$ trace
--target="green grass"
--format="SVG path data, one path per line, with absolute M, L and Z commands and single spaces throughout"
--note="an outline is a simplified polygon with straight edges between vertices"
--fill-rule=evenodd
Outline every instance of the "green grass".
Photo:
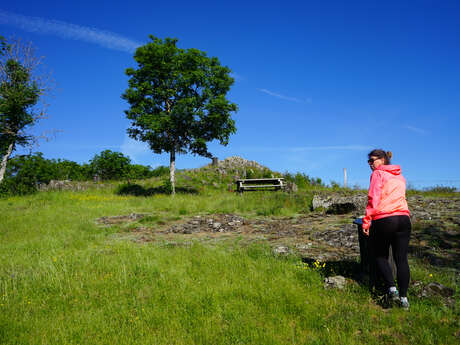
M 411 298 L 412 307 L 409 313 L 398 309 L 384 310 L 375 304 L 367 290 L 353 283 L 344 291 L 324 290 L 322 271 L 303 267 L 297 257 L 277 258 L 265 242 L 242 246 L 237 240 L 205 245 L 197 241 L 173 246 L 164 241 L 140 244 L 121 239 L 122 226 L 104 227 L 96 225 L 95 219 L 102 216 L 123 215 L 135 212 L 149 214 L 141 223 L 164 224 L 179 218 L 208 213 L 235 213 L 251 216 L 293 215 L 308 211 L 312 196 L 308 193 L 292 196 L 281 193 L 247 193 L 242 196 L 212 190 L 197 195 L 181 194 L 172 197 L 160 194 L 149 197 L 116 196 L 111 189 L 82 192 L 49 192 L 0 200 L 0 344 L 358 344 L 457 344 L 459 335 L 458 312 L 445 307 L 437 300 Z M 456 273 L 434 269 L 413 259 L 412 266 L 414 279 L 439 281 L 452 287 L 458 282 Z

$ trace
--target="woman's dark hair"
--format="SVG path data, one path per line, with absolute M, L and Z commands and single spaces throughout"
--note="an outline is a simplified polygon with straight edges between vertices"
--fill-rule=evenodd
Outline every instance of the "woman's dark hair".
M 391 164 L 392 152 L 390 151 L 385 151 L 381 149 L 373 149 L 368 155 L 369 160 L 370 158 L 371 157 L 384 158 L 384 164 L 387 165 Z

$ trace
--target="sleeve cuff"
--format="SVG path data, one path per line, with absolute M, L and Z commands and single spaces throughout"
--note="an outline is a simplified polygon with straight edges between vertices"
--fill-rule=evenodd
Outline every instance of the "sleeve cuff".
M 363 226 L 362 224 L 363 229 L 369 229 L 371 225 L 371 221 L 370 217 L 365 217 L 361 220 L 363 221 Z

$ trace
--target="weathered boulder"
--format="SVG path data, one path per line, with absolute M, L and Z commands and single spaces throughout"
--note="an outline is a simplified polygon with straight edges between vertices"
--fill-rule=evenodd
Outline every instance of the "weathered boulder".
M 431 282 L 424 287 L 421 293 L 422 298 L 423 297 L 432 297 L 436 296 L 449 297 L 453 296 L 454 292 L 454 290 L 441 284 L 437 282 Z
M 325 278 L 324 283 L 324 287 L 326 288 L 330 288 L 343 289 L 346 285 L 346 278 L 342 276 L 338 275 L 339 276 L 327 277 Z
M 289 248 L 285 246 L 279 246 L 275 248 L 274 247 L 273 251 L 275 254 L 280 255 L 285 255 L 289 254 Z
M 297 193 L 298 191 L 298 186 L 293 182 L 287 182 L 286 184 L 285 191 L 291 193 Z
M 313 210 L 320 209 L 320 208 L 325 210 L 327 214 L 343 214 L 347 213 L 354 212 L 361 214 L 364 213 L 365 208 L 367 204 L 367 196 L 364 194 L 354 194 L 346 195 L 332 194 L 318 194 L 314 195 L 312 202 L 312 206 Z

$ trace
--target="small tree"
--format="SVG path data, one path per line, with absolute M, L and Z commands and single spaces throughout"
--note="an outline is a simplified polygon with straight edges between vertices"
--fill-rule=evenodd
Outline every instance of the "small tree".
M 21 146 L 29 144 L 34 141 L 35 137 L 27 133 L 27 130 L 45 115 L 45 104 L 38 104 L 41 98 L 49 89 L 49 84 L 45 75 L 41 74 L 37 75 L 37 70 L 41 64 L 42 59 L 35 56 L 33 47 L 29 44 L 23 44 L 19 39 L 8 42 L 0 35 L 0 155 L 1 159 L 0 166 L 0 184 L 4 177 L 7 163 L 11 155 L 17 146 Z
M 237 105 L 226 100 L 226 95 L 234 81 L 230 74 L 230 69 L 221 65 L 216 57 L 209 58 L 204 52 L 194 49 L 179 49 L 176 45 L 177 39 L 166 38 L 165 41 L 150 35 L 152 41 L 136 50 L 134 57 L 138 65 L 138 69 L 128 68 L 125 73 L 129 76 L 129 87 L 122 96 L 131 106 L 125 113 L 128 119 L 132 121 L 131 126 L 127 131 L 130 137 L 146 142 L 155 153 L 160 154 L 166 152 L 170 154 L 170 179 L 173 195 L 175 191 L 175 153 L 190 153 L 208 157 L 212 156 L 207 147 L 207 142 L 217 139 L 222 145 L 228 145 L 229 135 L 236 132 L 235 124 L 231 117 L 231 112 L 237 112 Z
M 118 152 L 114 152 L 110 150 L 105 150 L 98 155 L 96 154 L 90 163 L 93 173 L 97 174 L 101 178 L 104 180 L 118 180 L 123 178 L 128 177 L 131 165 L 131 159 Z

